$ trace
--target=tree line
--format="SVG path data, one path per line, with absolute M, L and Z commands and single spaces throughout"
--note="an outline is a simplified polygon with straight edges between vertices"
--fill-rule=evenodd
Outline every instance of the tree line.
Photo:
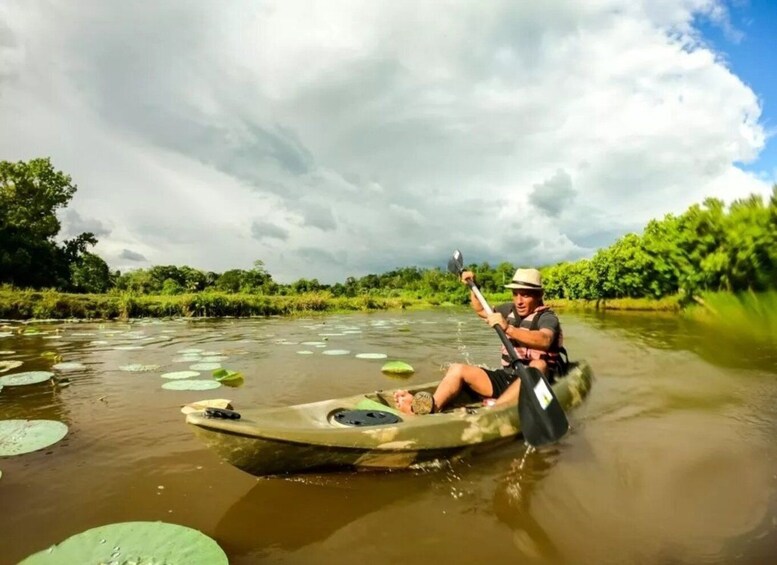
M 66 292 L 99 294 L 117 291 L 146 295 L 173 295 L 208 291 L 270 295 L 292 295 L 324 291 L 338 297 L 415 295 L 419 298 L 444 295 L 456 301 L 466 301 L 467 291 L 455 278 L 440 268 L 401 267 L 385 273 L 355 277 L 330 285 L 302 278 L 288 285 L 275 282 L 261 260 L 255 261 L 251 269 L 234 269 L 219 273 L 183 266 L 166 265 L 124 272 L 112 271 L 104 260 L 90 250 L 98 241 L 93 233 L 86 232 L 60 243 L 55 240 L 61 228 L 56 212 L 67 206 L 77 189 L 70 176 L 56 170 L 47 157 L 26 162 L 0 162 L 0 282 L 19 288 L 48 288 Z M 627 234 L 608 247 L 599 250 L 590 258 L 542 267 L 547 298 L 590 299 L 661 297 L 679 294 L 689 298 L 706 291 L 768 290 L 777 288 L 777 184 L 768 202 L 755 194 L 726 206 L 721 200 L 709 198 L 682 213 L 649 222 L 641 234 Z M 477 273 L 478 283 L 485 292 L 501 292 L 516 268 L 510 261 L 493 266 L 486 263 L 468 265 Z

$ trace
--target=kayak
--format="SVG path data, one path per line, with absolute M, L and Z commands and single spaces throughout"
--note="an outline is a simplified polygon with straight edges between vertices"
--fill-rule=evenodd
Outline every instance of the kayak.
M 409 415 L 398 411 L 393 398 L 394 390 L 379 390 L 347 397 L 285 407 L 251 408 L 237 411 L 208 409 L 190 413 L 185 417 L 197 436 L 222 459 L 241 470 L 257 476 L 293 474 L 311 471 L 356 468 L 401 469 L 436 460 L 462 456 L 516 437 L 520 434 L 519 415 L 515 406 L 486 406 L 482 399 L 468 391 L 462 391 L 442 412 L 425 415 Z M 587 362 L 574 362 L 566 375 L 551 384 L 559 401 L 565 410 L 580 405 L 592 386 L 592 371 Z M 403 388 L 415 394 L 420 391 L 434 392 L 439 381 Z

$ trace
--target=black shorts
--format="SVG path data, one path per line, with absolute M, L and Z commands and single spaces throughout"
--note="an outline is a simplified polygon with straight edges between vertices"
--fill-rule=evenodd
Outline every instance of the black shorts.
M 497 398 L 502 395 L 512 382 L 516 381 L 517 375 L 504 369 L 498 369 L 494 370 L 488 369 L 484 369 L 492 385 L 492 397 Z
M 510 372 L 504 369 L 493 370 L 484 368 L 485 371 L 492 385 L 492 397 L 497 398 L 503 394 L 504 392 L 518 377 L 517 373 Z M 554 383 L 557 372 L 555 368 L 551 368 L 548 375 L 546 377 L 549 383 Z

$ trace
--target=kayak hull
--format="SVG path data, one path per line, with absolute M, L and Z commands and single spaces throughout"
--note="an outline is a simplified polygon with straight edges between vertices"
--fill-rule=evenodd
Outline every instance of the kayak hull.
M 232 420 L 208 417 L 202 412 L 187 414 L 186 422 L 192 426 L 196 435 L 223 460 L 248 473 L 259 476 L 302 473 L 310 471 L 355 468 L 402 469 L 434 460 L 461 456 L 514 438 L 521 433 L 517 407 L 485 407 L 480 400 L 464 392 L 444 412 L 420 416 L 401 414 L 393 404 L 393 390 L 381 391 L 295 406 L 239 410 L 241 419 Z M 557 380 L 552 386 L 559 401 L 566 410 L 584 401 L 592 385 L 592 371 L 586 362 L 575 364 L 566 376 Z M 370 426 L 350 426 L 339 423 L 334 416 L 345 410 L 378 410 L 398 415 L 400 422 Z M 438 382 L 434 382 L 407 388 L 413 393 L 423 390 L 433 392 Z

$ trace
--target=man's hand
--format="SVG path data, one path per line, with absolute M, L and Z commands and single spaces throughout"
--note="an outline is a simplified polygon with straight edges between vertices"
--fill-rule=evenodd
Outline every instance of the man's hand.
M 489 315 L 488 315 L 486 319 L 489 326 L 493 327 L 498 326 L 502 328 L 505 332 L 507 329 L 507 323 L 502 314 L 498 312 L 495 312 Z
M 461 274 L 460 278 L 461 282 L 467 284 L 468 280 L 470 280 L 474 281 L 474 273 L 470 271 L 463 271 Z

